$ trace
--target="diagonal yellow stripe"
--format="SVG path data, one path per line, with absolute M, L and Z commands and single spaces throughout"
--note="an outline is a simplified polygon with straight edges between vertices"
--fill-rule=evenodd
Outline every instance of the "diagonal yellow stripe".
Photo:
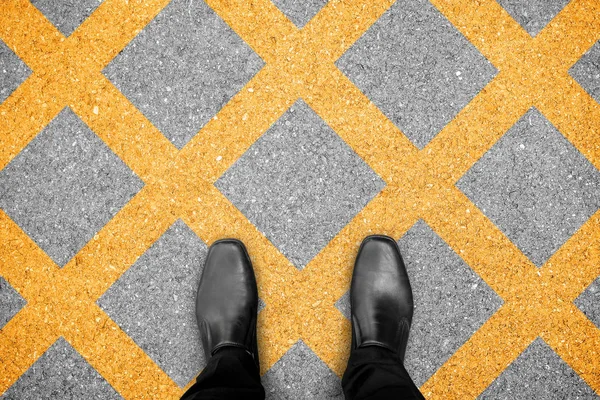
M 300 31 L 270 1 L 208 0 L 209 4 L 268 64 L 215 116 L 182 151 L 178 151 L 101 73 L 101 69 L 166 5 L 168 1 L 106 0 L 69 38 L 65 38 L 26 0 L 7 0 L 0 5 L 0 37 L 30 66 L 34 73 L 0 106 L 0 167 L 4 167 L 67 104 L 145 181 L 146 185 L 61 271 L 5 215 L 1 213 L 2 256 L 1 273 L 30 303 L 0 332 L 0 359 L 5 370 L 0 391 L 7 389 L 59 335 L 63 335 L 124 397 L 177 397 L 182 392 L 97 306 L 94 301 L 178 218 L 182 218 L 207 244 L 222 236 L 240 237 L 247 243 L 256 269 L 260 295 L 268 305 L 259 318 L 260 345 L 263 373 L 301 337 L 338 375 L 342 373 L 347 355 L 350 325 L 332 305 L 348 289 L 354 253 L 365 234 L 377 232 L 399 237 L 422 217 L 506 302 L 422 387 L 427 397 L 474 398 L 539 334 L 600 394 L 597 356 L 599 330 L 569 303 L 598 275 L 597 216 L 592 217 L 540 271 L 453 185 L 530 106 L 537 106 L 594 165 L 600 166 L 597 132 L 600 108 L 568 75 L 567 69 L 600 37 L 600 24 L 595 23 L 600 7 L 596 0 L 573 0 L 534 40 L 493 0 L 432 0 L 434 4 L 501 72 L 426 148 L 420 151 L 332 64 L 391 6 L 391 1 L 332 0 Z M 297 98 L 302 97 L 389 185 L 300 272 L 212 185 Z M 34 340 L 18 340 L 20 333 L 41 332 Z M 22 269 L 32 261 L 40 261 L 31 269 Z

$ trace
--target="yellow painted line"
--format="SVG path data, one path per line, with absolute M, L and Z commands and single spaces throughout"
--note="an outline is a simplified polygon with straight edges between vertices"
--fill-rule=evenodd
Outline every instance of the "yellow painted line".
M 134 341 L 123 332 L 119 326 L 108 317 L 100 307 L 95 304 L 91 304 L 79 310 L 80 314 L 73 317 L 73 324 L 71 329 L 64 331 L 63 335 L 98 372 L 125 398 L 138 399 L 158 398 L 165 399 L 177 399 L 181 397 L 182 391 L 161 368 L 157 366 L 143 350 L 136 345 Z
M 585 222 L 578 230 L 546 263 L 540 274 L 548 286 L 559 288 L 562 299 L 569 302 L 575 300 L 581 292 L 580 288 L 584 288 L 590 285 L 600 273 L 600 210 Z
M 21 375 L 25 373 L 42 354 L 57 340 L 59 336 L 55 331 L 52 326 L 39 318 L 37 308 L 32 306 L 27 305 L 16 314 L 0 331 L 0 358 L 2 370 L 0 377 L 0 392 L 5 392 Z
M 187 175 L 189 184 L 193 184 L 200 177 L 213 184 L 299 97 L 296 91 L 286 90 L 286 83 L 278 81 L 279 72 L 278 68 L 267 64 L 219 111 L 216 118 L 211 119 L 202 129 L 181 151 L 177 166 L 180 172 Z
M 266 63 L 280 63 L 275 52 L 276 47 L 284 43 L 299 31 L 296 27 L 270 0 L 258 0 L 250 2 L 242 0 L 207 0 L 206 2 Z
M 527 328 L 526 312 L 506 303 L 474 333 L 469 340 L 458 349 L 434 374 L 420 389 L 425 397 L 429 398 L 450 399 L 466 398 L 475 399 L 509 365 L 511 361 L 517 358 L 535 338 L 536 334 Z
M 417 154 L 417 149 L 379 109 L 338 69 L 331 65 L 321 68 L 321 76 L 329 76 L 329 79 L 318 81 L 312 91 L 306 90 L 303 96 L 307 103 L 320 117 L 324 119 L 333 130 L 385 181 L 389 184 L 401 185 L 397 178 L 403 177 L 397 172 L 397 161 Z
M 594 165 L 600 165 L 597 132 L 600 112 L 596 103 L 566 74 L 570 66 L 600 37 L 600 24 L 594 24 L 600 4 L 593 0 L 574 0 L 533 40 L 495 1 L 433 0 L 434 5 L 501 71 L 430 144 L 420 151 L 332 64 L 390 7 L 392 1 L 331 1 L 300 31 L 270 1 L 208 0 L 210 6 L 268 63 L 180 152 L 101 74 L 101 70 L 168 2 L 107 0 L 68 38 L 64 38 L 27 0 L 7 0 L 0 5 L 0 36 L 34 72 L 0 107 L 0 166 L 4 166 L 63 108 L 68 104 L 147 185 L 60 271 L 7 216 L 1 214 L 2 253 L 0 272 L 29 302 L 0 333 L 0 360 L 8 365 L 0 391 L 9 387 L 59 335 L 63 335 L 124 398 L 177 398 L 182 392 L 94 302 L 180 217 L 208 244 L 223 236 L 240 237 L 247 245 L 257 274 L 260 296 L 268 304 L 259 317 L 260 353 L 264 373 L 301 337 L 339 376 L 343 371 L 349 348 L 350 325 L 333 306 L 336 300 L 348 289 L 354 257 L 361 239 L 371 232 L 401 237 L 417 219 L 423 218 L 506 302 L 422 387 L 426 397 L 473 398 L 483 391 L 538 334 L 600 394 L 598 349 L 600 331 L 570 303 L 598 274 L 598 216 L 594 216 L 539 271 L 453 184 L 533 105 L 537 106 Z M 302 271 L 298 270 L 212 185 L 300 96 L 386 181 L 387 185 Z
M 58 272 L 58 268 L 55 264 L 35 243 L 26 233 L 0 209 L 0 273 L 21 295 L 27 298 L 33 298 L 37 296 L 38 292 L 32 285 L 41 280 L 46 276 Z
M 42 66 L 49 61 L 59 46 L 60 48 L 65 39 L 64 35 L 54 27 L 50 21 L 30 2 L 26 0 L 6 0 L 2 2 L 2 13 L 0 13 L 0 37 L 30 68 L 34 69 Z
M 455 183 L 481 156 L 487 152 L 518 119 L 531 107 L 531 103 L 511 77 L 509 73 L 500 70 L 497 76 L 464 108 L 457 115 L 426 147 L 423 152 L 429 156 L 421 158 L 418 162 L 426 165 L 428 170 L 432 171 L 438 176 L 449 183 Z
M 115 217 L 104 226 L 60 271 L 67 281 L 65 285 L 70 286 L 69 281 L 80 283 L 79 289 L 85 289 L 85 293 L 72 295 L 80 298 L 87 297 L 94 302 L 99 297 L 177 220 L 176 216 L 169 212 L 169 201 L 157 196 L 153 197 L 154 192 L 152 187 L 144 187 L 134 198 L 119 211 Z
M 48 317 L 40 319 L 40 306 L 37 302 L 40 296 L 37 286 L 43 284 L 48 276 L 52 277 L 58 272 L 58 268 L 40 248 L 2 211 L 0 211 L 0 275 L 28 302 L 0 331 L 0 358 L 3 372 L 0 376 L 0 393 L 4 391 L 37 360 L 58 337 Z
M 554 318 L 555 324 L 546 332 L 542 336 L 558 355 L 571 366 L 578 375 L 582 377 L 587 384 L 598 392 L 598 388 L 600 385 L 600 368 L 598 361 L 600 357 L 600 331 L 573 303 L 567 303 L 564 308 L 555 313 Z
M 538 334 L 543 334 L 544 330 L 537 330 L 534 315 L 548 315 L 560 298 L 549 296 L 549 302 L 540 300 L 540 296 L 551 289 L 545 288 L 541 279 L 535 279 L 536 267 L 467 200 L 465 196 L 453 187 L 448 187 L 446 182 L 453 183 L 532 105 L 539 105 L 539 101 L 556 83 L 558 64 L 566 70 L 570 65 L 556 62 L 559 53 L 555 50 L 567 45 L 576 60 L 589 46 L 578 46 L 577 40 L 588 43 L 591 35 L 573 35 L 565 39 L 570 43 L 554 43 L 539 60 L 535 43 L 512 21 L 515 27 L 513 34 L 500 38 L 506 48 L 515 48 L 515 37 L 522 48 L 504 59 L 525 67 L 515 68 L 506 68 L 508 74 L 501 74 L 427 147 L 403 165 L 406 171 L 420 170 L 425 176 L 425 185 L 419 184 L 418 202 L 423 206 L 420 215 L 436 228 L 436 224 L 442 223 L 446 234 L 441 235 L 460 255 L 471 257 L 470 264 L 492 287 L 511 303 L 515 310 L 506 317 L 525 327 L 522 336 L 529 339 Z M 476 384 L 484 378 L 471 368 L 464 376 L 464 385 L 454 387 L 455 392 L 448 392 L 446 381 L 435 388 L 429 388 L 432 395 L 436 393 L 443 397 L 464 398 L 463 386 L 480 389 L 467 395 L 477 396 L 502 370 L 487 369 L 495 373 L 487 376 L 486 385 Z M 505 107 L 490 135 L 489 125 L 486 121 L 495 110 L 489 106 Z M 449 174 L 443 169 L 446 165 L 454 167 L 457 157 L 464 148 L 475 151 L 463 158 L 469 162 L 458 161 L 459 166 Z M 520 353 L 496 352 L 502 364 L 506 366 Z M 490 17 L 500 22 L 504 30 L 511 25 L 502 9 L 502 14 Z M 462 363 L 462 368 L 477 366 L 478 358 L 469 356 Z M 583 13 L 585 8 L 569 7 L 564 13 Z M 458 141 L 448 133 L 455 133 L 459 123 L 463 124 Z M 417 177 L 407 172 L 405 181 L 413 183 L 419 181 Z M 452 6 L 458 15 L 466 10 L 455 2 Z M 531 312 L 521 317 L 516 311 L 523 307 Z M 455 211 L 451 203 L 456 200 L 464 204 Z M 597 270 L 587 275 L 589 282 L 599 275 Z M 551 24 L 551 28 L 560 29 L 561 18 L 557 18 L 558 22 Z M 491 97 L 489 101 L 477 102 L 479 97 Z M 580 286 L 574 289 L 579 294 L 586 286 Z M 399 214 L 407 209 L 400 207 L 394 210 Z M 597 140 L 590 140 L 588 145 L 597 146 Z M 481 41 L 496 44 L 495 38 Z M 473 112 L 469 108 L 474 105 L 481 107 Z M 510 266 L 504 266 L 507 260 L 511 260 Z M 506 100 L 518 100 L 505 104 Z M 519 278 L 525 280 L 517 285 Z M 481 136 L 472 137 L 481 131 Z M 489 7 L 500 7 L 489 3 Z M 497 345 L 492 342 L 487 347 Z M 598 390 L 592 381 L 591 386 Z M 407 194 L 414 195 L 409 189 Z M 472 209 L 471 216 L 466 215 Z M 487 225 L 489 229 L 480 229 Z
M 0 106 L 0 168 L 4 168 L 35 136 L 45 126 L 61 111 L 64 106 L 62 96 L 52 87 L 47 87 L 47 82 L 36 75 L 32 75 L 25 80 Z
M 177 155 L 177 148 L 116 88 L 103 75 L 98 73 L 93 78 L 85 82 L 88 95 L 83 98 L 86 100 L 70 104 L 73 110 L 146 184 L 161 184 L 157 178 L 171 167 Z
M 86 65 L 85 69 L 103 68 L 168 4 L 171 0 L 104 0 L 92 13 L 67 39 L 71 51 L 70 55 L 71 59 L 81 65 Z M 85 48 L 87 52 L 80 51 Z
M 600 169 L 600 144 L 598 138 L 600 134 L 600 105 L 577 83 L 569 76 L 565 75 L 559 78 L 562 84 L 557 86 L 555 91 L 549 93 L 539 104 L 539 108 L 571 143 L 598 169 Z

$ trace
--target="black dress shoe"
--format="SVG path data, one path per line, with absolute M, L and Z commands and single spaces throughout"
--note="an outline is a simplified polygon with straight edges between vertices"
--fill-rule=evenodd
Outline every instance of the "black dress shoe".
M 196 303 L 196 316 L 202 339 L 205 355 L 207 360 L 218 350 L 224 347 L 231 346 L 245 349 L 254 359 L 257 367 L 259 363 L 257 347 L 256 326 L 258 302 L 258 297 L 256 281 L 250 259 L 243 243 L 235 239 L 224 239 L 215 242 L 209 249 L 204 269 L 198 289 Z
M 368 346 L 379 346 L 390 350 L 397 354 L 403 363 L 413 312 L 413 301 L 412 292 L 407 273 L 396 241 L 388 236 L 374 235 L 364 239 L 359 250 L 355 264 L 350 291 L 352 322 L 352 349 Z

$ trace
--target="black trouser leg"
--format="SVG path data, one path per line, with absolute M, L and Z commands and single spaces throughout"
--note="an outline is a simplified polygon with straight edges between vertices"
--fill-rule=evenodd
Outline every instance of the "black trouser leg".
M 405 399 L 424 399 L 396 354 L 384 348 L 375 346 L 362 347 L 352 351 L 347 367 L 342 380 L 342 384 L 346 400 L 362 400 L 367 399 L 372 400 Z
M 260 373 L 251 355 L 241 348 L 231 347 L 225 347 L 216 352 L 210 359 L 207 365 L 197 379 L 195 384 L 182 396 L 182 400 L 231 400 L 236 399 L 265 400 L 265 392 L 260 380 Z

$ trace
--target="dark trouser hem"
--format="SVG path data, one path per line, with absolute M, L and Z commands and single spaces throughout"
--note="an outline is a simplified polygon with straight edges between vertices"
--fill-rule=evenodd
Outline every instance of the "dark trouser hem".
M 342 380 L 342 385 L 346 400 L 367 400 L 410 399 L 424 399 L 396 354 L 384 348 L 375 346 L 362 347 L 352 351 L 347 367 Z
M 357 400 L 424 399 L 395 353 L 380 347 L 370 346 L 352 351 L 347 367 L 342 380 L 342 385 L 346 400 Z M 260 374 L 251 355 L 242 349 L 233 347 L 225 347 L 218 351 L 209 361 L 206 367 L 198 377 L 195 384 L 183 395 L 182 400 L 235 400 L 239 399 L 258 400 L 265 400 L 265 392 L 260 380 Z
M 182 400 L 235 400 L 240 399 L 265 400 L 265 392 L 260 380 L 260 373 L 251 355 L 242 349 L 234 347 L 224 347 L 215 353 L 210 359 L 207 365 L 197 379 L 195 384 L 182 396 Z

